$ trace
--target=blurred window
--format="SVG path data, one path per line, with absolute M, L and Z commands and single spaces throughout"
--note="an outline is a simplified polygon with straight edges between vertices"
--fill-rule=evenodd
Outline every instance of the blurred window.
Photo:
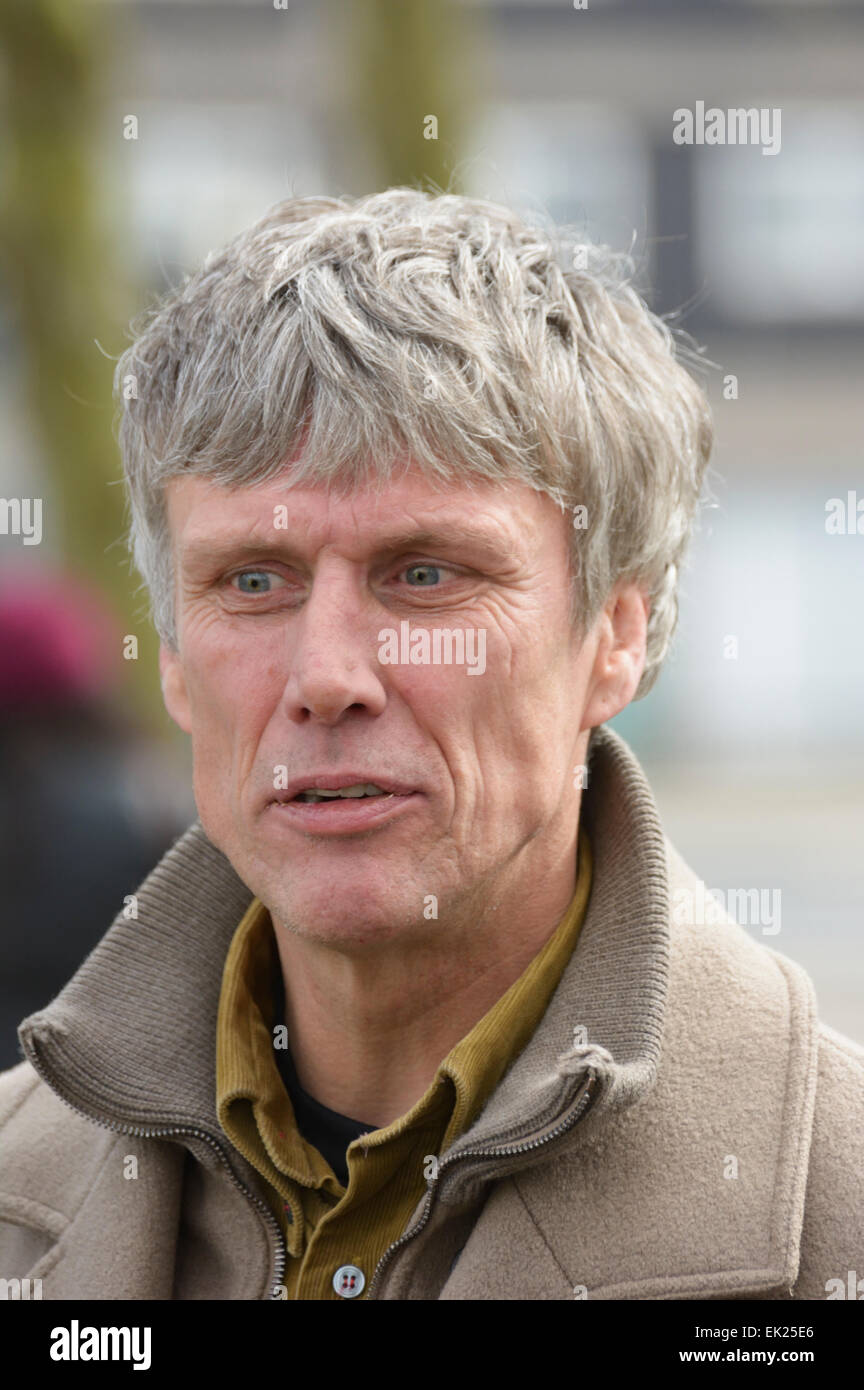
M 464 177 L 473 194 L 525 206 L 540 204 L 554 220 L 579 223 L 587 236 L 624 250 L 629 247 L 635 232 L 641 245 L 649 223 L 649 169 L 646 148 L 633 120 L 609 107 L 574 102 L 497 103 L 488 108 L 472 140 L 470 154 L 464 165 Z
M 712 313 L 728 321 L 779 323 L 787 322 L 848 323 L 864 322 L 864 107 L 820 109 L 782 106 L 781 147 L 777 155 L 765 155 L 755 146 L 716 146 L 700 148 L 695 163 L 697 243 L 700 275 L 709 293 Z
M 138 142 L 115 141 L 106 150 L 124 194 L 122 236 L 135 236 L 134 256 L 143 264 L 155 284 L 161 284 L 166 272 L 171 283 L 179 277 L 169 261 L 178 260 L 183 268 L 192 268 L 211 248 L 219 246 L 262 215 L 263 211 L 283 198 L 318 192 L 324 180 L 321 150 L 314 124 L 299 111 L 259 104 L 231 103 L 158 102 L 133 104 L 140 124 Z M 136 157 L 127 158 L 130 145 Z

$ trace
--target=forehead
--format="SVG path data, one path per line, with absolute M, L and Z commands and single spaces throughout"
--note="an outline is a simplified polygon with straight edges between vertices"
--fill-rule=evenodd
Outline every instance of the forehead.
M 174 477 L 165 485 L 166 506 L 173 541 L 181 553 L 193 543 L 243 537 L 265 541 L 301 535 L 314 544 L 350 543 L 373 546 L 398 534 L 452 532 L 528 551 L 548 538 L 550 527 L 561 528 L 562 511 L 548 496 L 521 482 L 434 483 L 414 469 L 378 488 L 365 483 L 344 494 L 324 485 L 290 486 L 290 468 L 265 484 L 228 487 L 198 476 Z

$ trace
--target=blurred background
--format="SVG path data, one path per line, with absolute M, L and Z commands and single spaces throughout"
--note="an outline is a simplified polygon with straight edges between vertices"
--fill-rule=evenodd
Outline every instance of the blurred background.
M 122 541 L 126 522 L 110 382 L 132 316 L 280 198 L 311 193 L 360 194 L 403 182 L 473 194 L 544 212 L 634 256 L 650 305 L 705 347 L 718 439 L 710 480 L 712 494 L 681 585 L 681 619 L 673 651 L 653 693 L 612 721 L 644 762 L 672 841 L 711 889 L 780 892 L 780 932 L 742 921 L 756 939 L 800 961 L 813 977 L 823 1019 L 864 1042 L 864 794 L 864 466 L 864 4 L 783 0 L 141 0 L 5 0 L 0 27 L 0 1068 L 18 1060 L 17 1022 L 54 996 L 175 836 L 194 818 L 188 746 L 160 705 L 156 642 Z M 674 143 L 674 111 L 707 107 L 780 110 L 780 148 Z

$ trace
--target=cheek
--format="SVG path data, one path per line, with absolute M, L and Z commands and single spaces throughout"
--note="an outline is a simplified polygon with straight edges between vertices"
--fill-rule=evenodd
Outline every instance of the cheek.
M 497 680 L 494 667 L 490 669 L 486 707 L 478 736 L 478 751 L 482 765 L 490 768 L 497 764 L 499 781 L 518 791 L 519 805 L 527 819 L 540 815 L 559 799 L 563 780 L 568 774 L 571 750 L 579 729 L 586 692 L 586 665 L 562 629 L 559 640 L 550 640 L 551 633 L 535 632 L 532 640 L 511 649 L 509 668 Z
M 267 720 L 279 697 L 280 687 L 274 665 L 257 647 L 252 653 L 247 644 L 232 640 L 223 633 L 197 643 L 187 658 L 186 669 L 192 724 L 193 745 L 200 750 L 225 750 L 254 739 Z
M 247 641 L 241 640 L 221 623 L 203 623 L 190 634 L 184 654 L 185 662 L 195 700 L 203 708 L 219 708 L 243 697 L 252 686 L 256 673 L 261 670 L 260 652 Z

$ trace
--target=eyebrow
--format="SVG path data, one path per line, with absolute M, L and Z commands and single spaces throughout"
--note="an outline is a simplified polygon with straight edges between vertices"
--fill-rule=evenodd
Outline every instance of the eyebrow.
M 375 543 L 374 558 L 412 549 L 442 549 L 451 551 L 466 545 L 493 561 L 511 558 L 510 544 L 499 541 L 484 528 L 456 524 L 435 529 L 406 528 L 380 536 Z M 299 557 L 299 550 L 291 540 L 289 531 L 274 529 L 272 538 L 264 538 L 260 534 L 228 535 L 220 539 L 204 535 L 190 537 L 180 548 L 181 561 L 194 564 L 206 561 L 210 565 L 225 565 L 238 558 L 261 559 L 279 552 L 284 556 Z

